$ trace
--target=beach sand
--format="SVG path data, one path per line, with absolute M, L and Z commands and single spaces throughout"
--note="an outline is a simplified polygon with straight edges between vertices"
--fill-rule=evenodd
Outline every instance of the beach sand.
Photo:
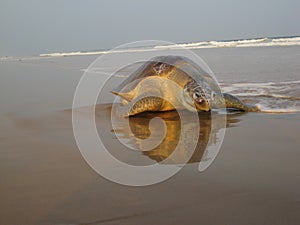
M 73 95 L 82 71 L 95 57 L 68 57 L 56 59 L 43 59 L 19 62 L 1 62 L 2 79 L 1 86 L 2 104 L 0 120 L 0 224 L 6 225 L 33 224 L 44 225 L 101 224 L 249 224 L 300 224 L 300 164 L 299 137 L 300 113 L 286 114 L 251 113 L 228 115 L 225 137 L 219 153 L 209 168 L 202 172 L 198 172 L 198 163 L 203 156 L 203 148 L 206 144 L 211 127 L 209 118 L 203 115 L 200 130 L 202 138 L 194 155 L 187 165 L 176 175 L 164 182 L 146 187 L 132 187 L 120 185 L 107 180 L 96 173 L 84 160 L 76 144 L 73 133 L 71 108 Z M 110 105 L 97 105 L 96 118 L 98 132 L 105 134 L 105 141 L 117 156 L 123 160 L 137 165 L 153 163 L 161 160 L 171 152 L 164 144 L 153 153 L 122 151 L 116 141 L 115 134 L 110 125 Z M 164 114 L 170 134 L 179 129 L 175 113 Z M 152 116 L 131 118 L 132 129 L 138 126 L 144 127 Z M 147 137 L 147 130 L 139 129 L 135 134 L 142 138 Z M 180 159 L 176 158 L 166 163 L 173 164 L 180 163 Z M 168 138 L 167 143 L 176 140 L 177 136 Z M 125 135 L 122 129 L 118 134 Z

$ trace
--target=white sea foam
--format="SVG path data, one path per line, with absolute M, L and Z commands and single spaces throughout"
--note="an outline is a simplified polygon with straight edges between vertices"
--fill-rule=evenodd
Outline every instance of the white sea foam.
M 227 92 L 239 97 L 244 100 L 253 104 L 255 104 L 260 108 L 262 112 L 269 113 L 300 113 L 300 80 L 295 80 L 293 81 L 267 82 L 257 83 L 252 83 L 250 82 L 229 84 L 227 83 L 221 83 L 220 85 L 223 92 Z
M 151 48 L 134 48 L 130 49 L 118 49 L 112 50 L 94 51 L 81 52 L 79 51 L 75 52 L 59 53 L 50 53 L 40 54 L 41 57 L 56 57 L 69 56 L 73 56 L 90 55 L 96 55 L 107 54 L 122 53 L 139 52 L 155 51 L 155 49 Z
M 300 46 L 300 37 L 288 37 L 284 38 L 262 38 L 248 39 L 225 41 L 207 41 L 187 43 L 181 43 L 169 45 L 160 45 L 149 47 L 144 47 L 125 49 L 105 50 L 80 52 L 82 51 L 59 53 L 53 53 L 39 54 L 43 57 L 47 56 L 54 57 L 68 56 L 89 55 L 111 54 L 118 53 L 141 52 L 164 50 L 181 49 L 183 48 L 188 49 L 215 48 L 240 47 L 257 47 L 280 46 Z
M 300 42 L 300 37 L 294 37 L 290 38 L 275 38 L 271 40 L 274 42 Z
M 289 85 L 296 84 L 300 84 L 300 80 L 295 80 L 293 81 L 288 81 L 270 82 L 264 82 L 258 83 L 258 82 L 236 83 L 231 84 L 225 83 L 220 83 L 220 86 L 223 87 L 230 87 L 249 88 L 253 87 L 258 88 L 256 87 L 274 88 L 283 88 L 282 84 L 283 85 Z
M 266 107 L 266 106 L 261 104 L 257 104 L 258 108 L 262 111 L 260 112 L 267 113 L 277 114 L 279 113 L 286 114 L 299 113 L 300 111 L 300 107 L 290 107 L 280 108 L 276 108 Z

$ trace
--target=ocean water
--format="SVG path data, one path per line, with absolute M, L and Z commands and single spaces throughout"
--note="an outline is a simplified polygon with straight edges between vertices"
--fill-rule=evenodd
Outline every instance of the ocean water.
M 229 48 L 244 47 L 260 47 L 283 46 L 300 46 L 300 37 L 296 36 L 292 36 L 290 37 L 270 37 L 249 39 L 235 40 L 213 41 L 208 41 L 189 43 L 182 43 L 174 44 L 170 43 L 162 44 L 158 44 L 146 47 L 142 45 L 141 46 L 137 46 L 133 48 L 121 48 L 110 50 L 102 50 L 84 51 L 64 52 L 50 53 L 40 54 L 40 56 L 62 56 L 85 55 L 90 55 L 99 54 L 114 53 L 141 52 L 154 51 L 169 50 L 173 49 L 174 50 L 183 48 L 193 50 L 197 49 L 218 48 L 226 48 L 231 47 Z

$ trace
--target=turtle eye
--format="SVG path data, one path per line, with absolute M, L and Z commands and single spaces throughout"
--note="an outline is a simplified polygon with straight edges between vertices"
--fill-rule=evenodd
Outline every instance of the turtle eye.
M 214 92 L 213 93 L 212 91 L 211 96 L 213 100 L 216 96 L 216 93 Z

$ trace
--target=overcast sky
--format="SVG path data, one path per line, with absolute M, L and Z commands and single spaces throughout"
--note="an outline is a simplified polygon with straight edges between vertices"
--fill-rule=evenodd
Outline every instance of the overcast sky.
M 47 1 L 35 0 L 0 0 L 0 56 L 11 55 L 36 55 L 42 53 L 105 49 L 115 47 L 120 44 L 139 40 L 152 39 L 161 40 L 179 43 L 195 41 L 236 39 L 273 36 L 281 36 L 300 35 L 300 0 L 189 0 L 126 0 L 51 0 Z

